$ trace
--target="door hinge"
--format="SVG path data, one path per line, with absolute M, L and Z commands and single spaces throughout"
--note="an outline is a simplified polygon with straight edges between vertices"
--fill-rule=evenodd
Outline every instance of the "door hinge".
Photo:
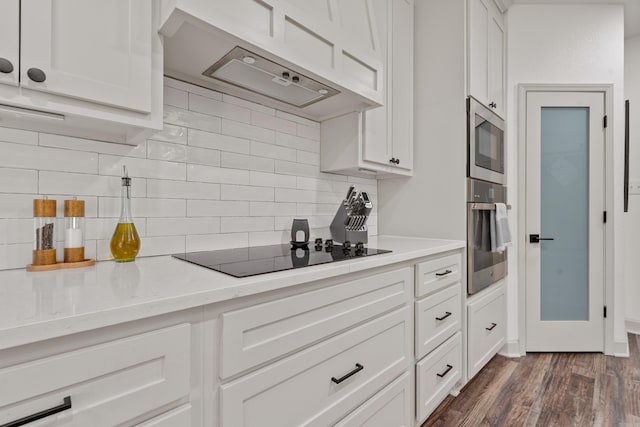
M 607 211 L 603 211 L 603 222 L 606 223 L 607 223 Z
M 607 116 L 606 114 L 603 118 L 603 127 L 606 128 L 607 128 Z
M 607 316 L 607 308 L 608 307 L 604 306 L 603 315 L 604 313 L 604 318 L 608 317 Z

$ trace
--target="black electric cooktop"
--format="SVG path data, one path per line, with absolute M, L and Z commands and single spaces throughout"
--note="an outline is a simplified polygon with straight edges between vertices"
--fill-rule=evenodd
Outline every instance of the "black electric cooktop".
M 274 245 L 209 251 L 193 252 L 173 255 L 173 257 L 238 278 L 335 262 L 392 252 L 387 250 L 368 248 L 357 248 L 352 245 L 349 249 L 341 245 L 328 246 L 324 245 L 315 246 L 311 242 L 307 248 L 292 249 L 291 245 Z

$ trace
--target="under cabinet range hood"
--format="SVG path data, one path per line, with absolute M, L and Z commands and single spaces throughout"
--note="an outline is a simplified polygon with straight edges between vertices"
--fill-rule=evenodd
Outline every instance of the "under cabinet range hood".
M 169 77 L 228 94 L 309 119 L 321 121 L 355 111 L 362 111 L 383 105 L 386 91 L 383 62 L 380 55 L 353 47 L 341 31 L 330 25 L 319 25 L 318 17 L 311 16 L 286 2 L 247 0 L 161 0 L 161 33 L 164 37 L 164 73 Z
M 327 85 L 322 84 L 302 74 L 293 72 L 287 68 L 236 45 L 229 53 L 203 72 L 203 75 L 234 85 L 291 105 L 295 107 L 305 107 L 339 93 L 340 92 Z

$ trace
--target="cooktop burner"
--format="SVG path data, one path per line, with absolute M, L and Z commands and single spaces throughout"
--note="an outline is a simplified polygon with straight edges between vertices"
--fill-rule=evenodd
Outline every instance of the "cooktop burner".
M 341 245 L 318 245 L 314 246 L 311 242 L 308 247 L 292 249 L 291 245 L 274 245 L 209 251 L 193 252 L 173 255 L 173 257 L 207 268 L 236 277 L 244 277 L 328 263 L 392 252 L 388 250 L 352 246 L 348 248 Z

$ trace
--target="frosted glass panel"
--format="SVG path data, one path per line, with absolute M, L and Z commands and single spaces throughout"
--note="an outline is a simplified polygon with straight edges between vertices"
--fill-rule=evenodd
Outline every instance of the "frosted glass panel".
M 543 107 L 541 113 L 541 236 L 555 239 L 541 242 L 541 321 L 588 320 L 588 136 L 589 109 L 585 107 Z

